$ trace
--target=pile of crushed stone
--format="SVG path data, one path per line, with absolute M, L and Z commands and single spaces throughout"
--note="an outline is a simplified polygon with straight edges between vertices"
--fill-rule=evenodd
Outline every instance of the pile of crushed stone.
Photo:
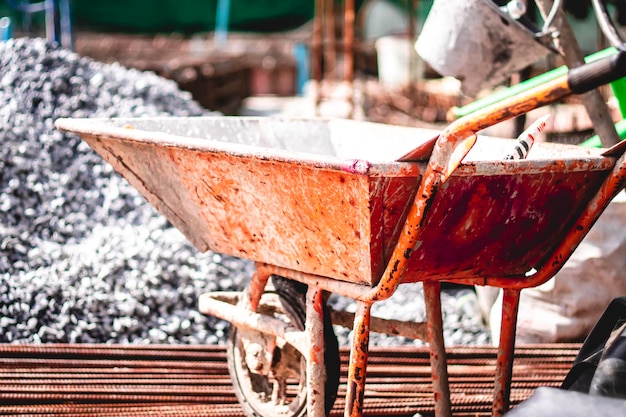
M 175 83 L 151 73 L 128 69 L 116 64 L 105 65 L 48 44 L 42 39 L 22 39 L 0 42 L 0 206 L 0 342 L 219 343 L 224 337 L 224 324 L 197 312 L 197 297 L 204 291 L 239 288 L 251 274 L 250 262 L 213 253 L 200 253 L 105 162 L 76 136 L 62 133 L 53 127 L 54 120 L 63 117 L 108 117 L 195 116 L 212 114 L 193 101 L 189 93 L 180 91 Z

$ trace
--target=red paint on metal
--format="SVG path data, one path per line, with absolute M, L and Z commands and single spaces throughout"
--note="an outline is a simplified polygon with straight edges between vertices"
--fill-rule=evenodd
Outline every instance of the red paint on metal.
M 540 266 L 535 274 L 528 276 L 509 276 L 505 278 L 487 278 L 482 285 L 490 285 L 503 288 L 520 289 L 532 287 L 542 284 L 554 276 L 568 259 L 609 203 L 625 186 L 626 162 L 626 155 L 622 155 L 614 164 L 609 176 L 596 191 L 595 195 L 591 197 L 582 211 L 569 227 L 562 230 L 561 239 L 545 257 L 544 263 Z
M 564 172 L 560 174 L 541 174 L 461 177 L 453 176 L 442 188 L 432 205 L 421 236 L 421 246 L 414 251 L 408 267 L 410 277 L 404 281 L 418 281 L 428 277 L 489 276 L 506 276 L 514 274 L 523 274 L 540 264 L 547 253 L 562 237 L 562 230 L 573 221 L 606 176 L 606 172 Z
M 322 360 L 320 361 L 317 359 L 319 355 L 319 353 L 323 353 L 323 351 L 318 347 L 313 347 L 309 350 L 311 350 L 311 355 L 312 361 L 319 364 L 325 362 Z

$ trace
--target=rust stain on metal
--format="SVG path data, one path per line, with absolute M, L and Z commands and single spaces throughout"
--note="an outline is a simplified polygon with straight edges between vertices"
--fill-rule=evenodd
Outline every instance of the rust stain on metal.
M 311 348 L 311 350 L 312 354 L 310 355 L 311 357 L 310 361 L 311 360 L 316 363 L 324 363 L 324 360 L 320 361 L 316 358 L 321 355 L 319 354 L 323 351 L 318 347 L 315 346 Z
M 58 345 L 0 345 L 0 379 L 5 405 L 0 406 L 0 412 L 7 415 L 25 415 L 63 413 L 75 415 L 93 415 L 93 408 L 114 416 L 144 415 L 149 412 L 185 416 L 241 416 L 242 410 L 235 397 L 227 370 L 224 346 L 129 346 L 107 345 Z M 397 416 L 419 413 L 432 413 L 433 405 L 427 347 L 396 346 L 371 350 L 367 377 L 373 389 L 367 391 L 362 404 L 362 415 Z M 450 347 L 451 396 L 455 415 L 467 412 L 483 417 L 490 415 L 493 391 L 493 366 L 498 349 L 488 346 Z M 580 348 L 579 344 L 521 346 L 516 349 L 511 403 L 516 404 L 525 399 L 539 386 L 558 386 L 569 370 Z M 332 414 L 342 414 L 344 402 L 338 399 Z M 342 349 L 341 364 L 346 367 L 349 361 L 347 351 Z M 149 396 L 145 390 L 146 386 L 151 386 Z

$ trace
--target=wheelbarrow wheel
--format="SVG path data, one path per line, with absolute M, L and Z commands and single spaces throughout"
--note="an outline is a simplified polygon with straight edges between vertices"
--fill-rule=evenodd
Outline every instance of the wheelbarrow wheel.
M 306 361 L 298 351 L 287 343 L 264 344 L 267 338 L 259 332 L 242 331 L 232 326 L 227 344 L 227 362 L 235 393 L 246 415 L 257 417 L 301 417 L 306 415 L 307 392 L 306 383 Z M 269 314 L 287 321 L 303 331 L 306 317 L 305 310 L 306 285 L 273 275 L 274 293 L 280 302 L 271 308 L 262 298 L 259 310 L 265 314 Z M 325 385 L 325 401 L 326 415 L 329 415 L 337 395 L 340 374 L 338 342 L 333 330 L 328 309 L 324 304 L 324 327 L 325 361 L 328 381 Z M 264 353 L 269 355 L 264 363 L 268 368 L 263 369 L 263 361 L 258 362 L 259 366 L 255 369 L 257 355 L 262 356 Z M 264 347 L 266 352 L 260 352 L 260 346 Z

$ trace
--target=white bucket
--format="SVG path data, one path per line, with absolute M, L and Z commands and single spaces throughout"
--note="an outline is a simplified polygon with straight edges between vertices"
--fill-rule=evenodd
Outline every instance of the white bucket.
M 506 80 L 509 76 L 546 56 L 551 51 L 539 42 L 532 31 L 500 10 L 492 0 L 435 0 L 415 46 L 418 53 L 434 69 L 442 75 L 456 78 L 461 81 L 463 94 L 474 96 L 482 89 L 494 86 Z
M 381 85 L 390 89 L 400 89 L 407 86 L 416 80 L 417 74 L 417 65 L 411 65 L 411 58 L 415 64 L 418 58 L 411 41 L 408 37 L 396 36 L 384 36 L 376 40 L 375 45 L 377 56 L 378 75 Z

